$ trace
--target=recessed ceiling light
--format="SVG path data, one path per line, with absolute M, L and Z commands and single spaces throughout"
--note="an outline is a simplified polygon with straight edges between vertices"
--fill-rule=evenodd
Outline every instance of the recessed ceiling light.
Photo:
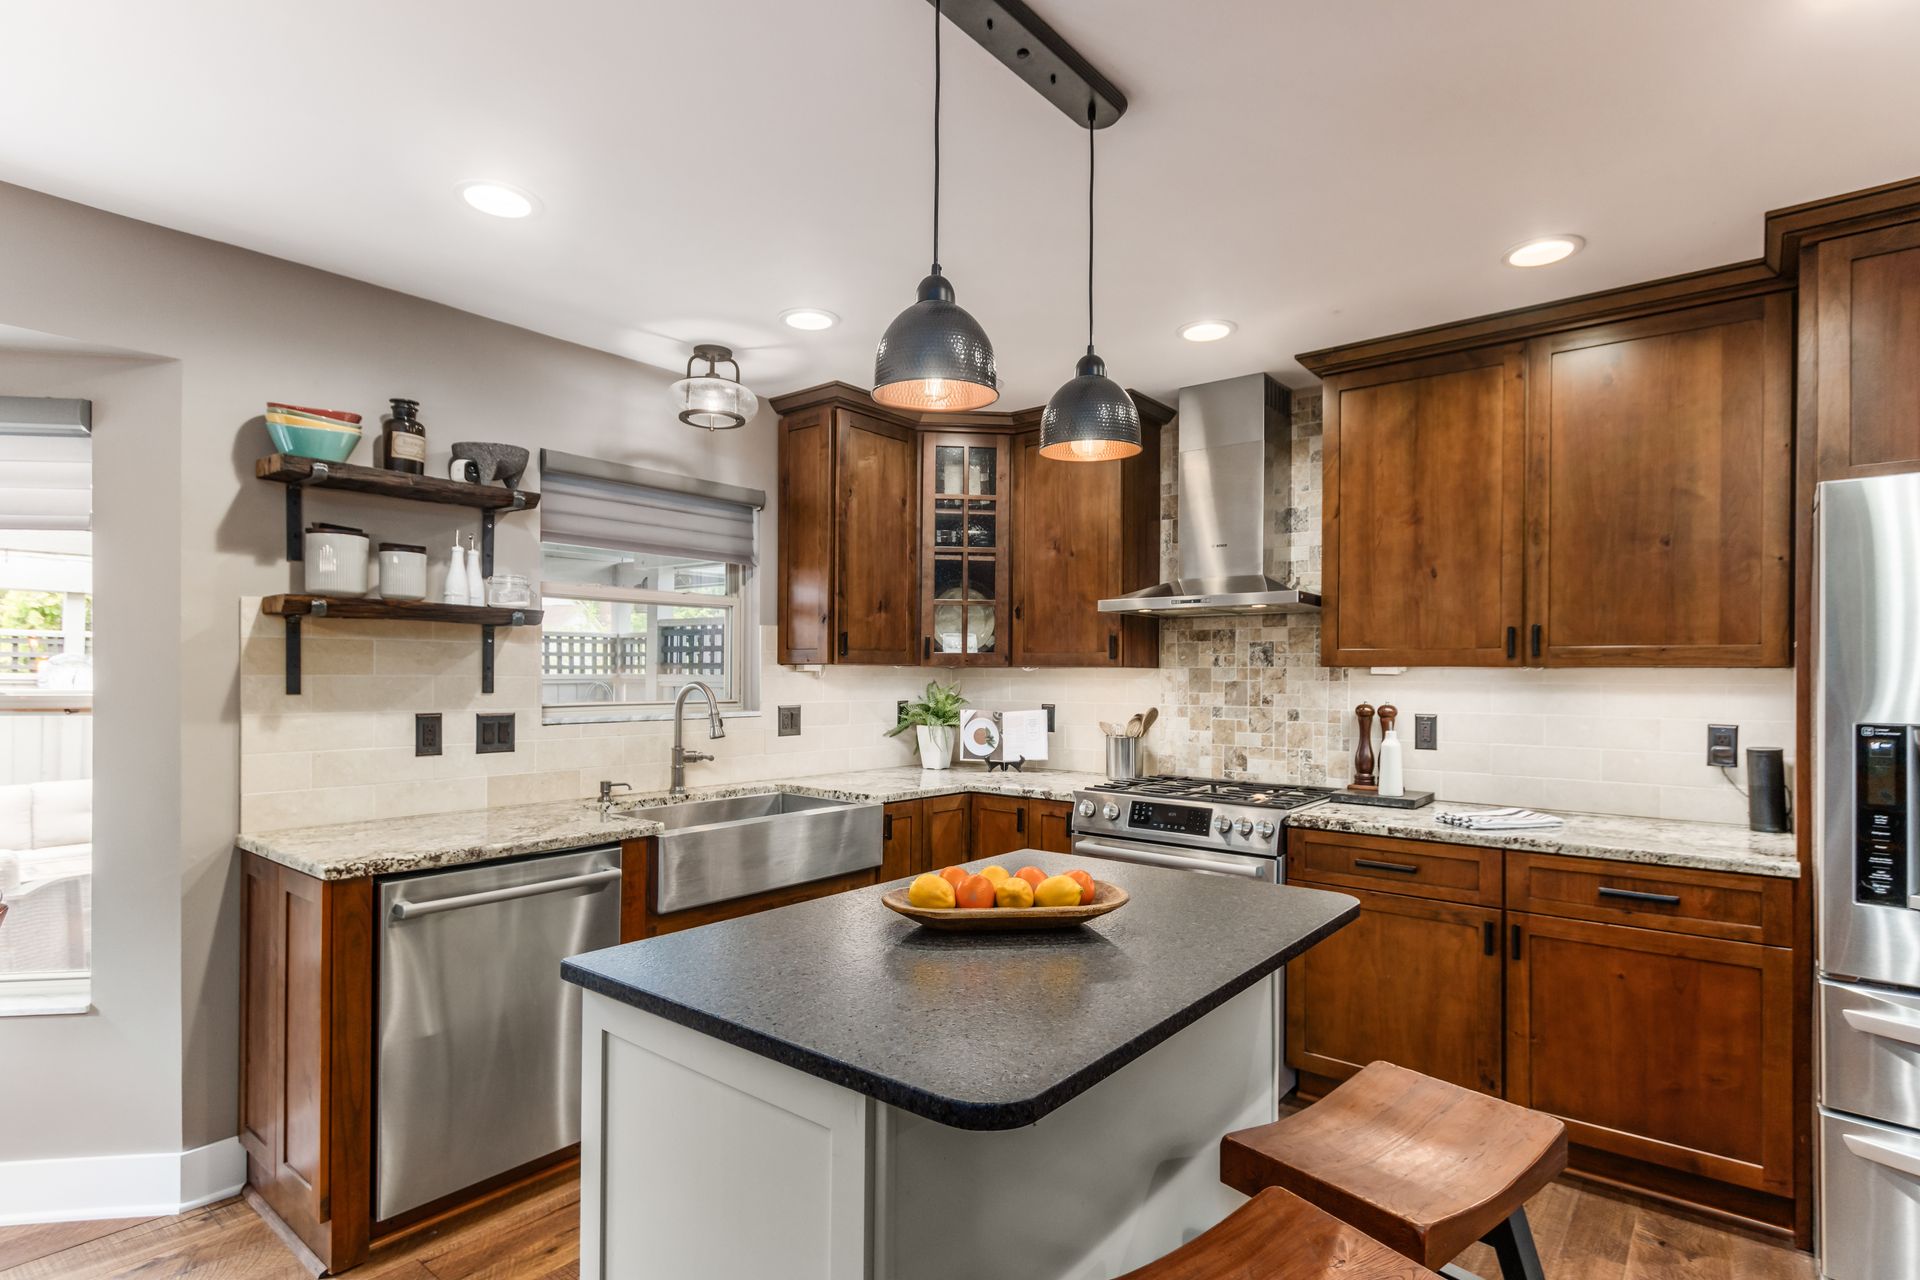
M 1191 342 L 1211 342 L 1226 338 L 1234 332 L 1237 326 L 1232 321 L 1216 320 L 1208 320 L 1187 324 L 1180 329 L 1180 336 Z
M 510 185 L 493 181 L 470 181 L 460 185 L 461 195 L 471 207 L 483 213 L 502 218 L 515 219 L 527 217 L 536 211 L 538 203 L 531 194 Z
M 839 317 L 833 313 L 822 309 L 802 307 L 790 309 L 781 313 L 781 319 L 789 326 L 796 329 L 808 331 L 815 331 L 828 329 L 838 323 Z
M 1547 265 L 1561 261 L 1579 251 L 1586 244 L 1582 237 L 1575 235 L 1558 235 L 1531 240 L 1515 246 L 1506 253 L 1505 260 L 1508 265 L 1519 267 L 1534 267 Z

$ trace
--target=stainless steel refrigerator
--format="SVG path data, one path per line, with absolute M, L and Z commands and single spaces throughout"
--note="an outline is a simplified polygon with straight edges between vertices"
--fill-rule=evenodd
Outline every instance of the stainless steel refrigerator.
M 1835 1280 L 1876 1280 L 1920 1274 L 1920 474 L 1823 483 L 1816 498 L 1819 784 L 1816 801 L 1817 994 L 1820 1248 L 1824 1275 Z

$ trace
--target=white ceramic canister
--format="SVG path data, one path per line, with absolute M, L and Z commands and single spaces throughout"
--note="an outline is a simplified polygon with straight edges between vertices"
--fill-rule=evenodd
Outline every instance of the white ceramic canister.
M 391 601 L 412 601 L 424 599 L 427 593 L 426 580 L 427 558 L 424 546 L 390 543 L 383 543 L 379 545 L 380 591 L 382 598 Z
M 370 540 L 364 532 L 350 527 L 315 523 L 305 531 L 303 547 L 303 581 L 308 594 L 348 597 L 364 596 L 368 592 Z

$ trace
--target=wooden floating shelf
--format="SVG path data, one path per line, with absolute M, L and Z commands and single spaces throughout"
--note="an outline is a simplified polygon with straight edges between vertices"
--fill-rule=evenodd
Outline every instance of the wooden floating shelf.
M 294 486 L 321 487 L 374 494 L 401 499 L 493 511 L 526 510 L 538 506 L 540 495 L 536 492 L 401 473 L 373 467 L 275 454 L 256 460 L 256 478 Z
M 261 608 L 264 614 L 284 618 L 315 617 L 461 623 L 485 626 L 537 625 L 542 619 L 542 611 L 537 609 L 460 605 L 423 601 L 395 601 L 296 594 L 281 594 L 264 597 Z

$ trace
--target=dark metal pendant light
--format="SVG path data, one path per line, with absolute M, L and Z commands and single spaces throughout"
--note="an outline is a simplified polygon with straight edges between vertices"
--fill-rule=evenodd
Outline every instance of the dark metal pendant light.
M 981 409 L 998 399 L 996 364 L 992 345 L 978 322 L 954 301 L 953 288 L 941 273 L 938 249 L 940 172 L 941 4 L 934 0 L 935 93 L 934 108 L 933 262 L 930 274 L 919 283 L 916 302 L 897 316 L 884 333 L 876 350 L 873 396 L 881 404 L 913 411 L 956 412 Z
M 1088 351 L 1077 363 L 1076 376 L 1056 391 L 1043 411 L 1040 456 L 1063 461 L 1092 462 L 1122 459 L 1142 452 L 1142 427 L 1137 407 L 1122 386 L 1107 376 L 1105 363 L 1095 352 L 1093 338 L 1094 304 L 1094 157 L 1095 109 L 1090 103 L 1088 111 L 1089 173 L 1088 202 Z

